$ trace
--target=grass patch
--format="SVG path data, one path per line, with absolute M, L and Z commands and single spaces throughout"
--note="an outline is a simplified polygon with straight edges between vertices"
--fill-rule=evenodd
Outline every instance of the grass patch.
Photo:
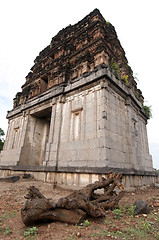
M 34 238 L 38 233 L 38 229 L 35 227 L 31 227 L 33 228 L 28 228 L 24 233 L 25 240 L 26 239 L 30 240 L 28 239 L 34 239 Z
M 4 230 L 4 235 L 10 235 L 12 233 L 12 229 L 10 227 L 6 227 Z
M 16 215 L 17 211 L 15 210 L 11 212 L 5 212 L 0 218 L 1 221 L 5 221 L 9 218 L 14 218 Z

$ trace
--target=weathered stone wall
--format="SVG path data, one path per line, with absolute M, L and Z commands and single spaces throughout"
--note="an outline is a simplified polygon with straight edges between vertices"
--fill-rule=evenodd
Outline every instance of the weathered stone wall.
M 150 154 L 149 156 L 149 151 L 146 133 L 146 121 L 142 118 L 137 109 L 132 104 L 128 104 L 127 101 L 113 90 L 109 88 L 105 91 L 106 99 L 106 114 L 107 118 L 106 123 L 106 146 L 108 150 L 108 157 L 109 161 L 108 165 L 112 167 L 117 166 L 123 168 L 134 168 L 138 170 L 144 169 L 145 170 L 149 170 L 149 168 L 152 168 L 152 160 Z
M 130 169 L 152 171 L 152 159 L 149 153 L 148 142 L 146 132 L 146 118 L 142 112 L 132 93 L 126 89 L 124 84 L 117 88 L 115 84 L 118 80 L 111 75 L 110 71 L 106 68 L 100 68 L 97 72 L 93 73 L 86 77 L 81 78 L 61 90 L 57 90 L 53 98 L 50 92 L 40 96 L 29 103 L 24 105 L 23 114 L 20 115 L 20 108 L 17 117 L 11 116 L 17 113 L 17 109 L 9 113 L 12 118 L 10 121 L 4 150 L 1 156 L 1 165 L 12 165 L 12 163 L 25 166 L 41 166 L 54 167 L 54 169 L 59 171 L 74 170 L 87 168 L 91 171 L 96 168 L 102 168 L 106 167 L 124 169 Z M 11 151 L 14 160 L 8 157 L 8 153 L 11 157 Z
M 104 104 L 100 84 L 87 90 L 81 91 L 77 91 L 65 97 L 65 102 L 53 105 L 53 111 L 55 111 L 52 117 L 57 116 L 50 128 L 52 127 L 51 134 L 54 133 L 52 137 L 52 143 L 50 143 L 50 153 L 46 163 L 47 166 L 55 166 L 58 159 L 58 168 L 73 167 L 82 167 L 87 166 L 91 167 L 96 167 L 103 164 L 102 161 L 102 141 L 101 137 L 105 135 L 102 114 L 102 109 L 104 109 Z M 56 152 L 58 146 L 58 157 Z M 56 131 L 60 128 L 60 132 Z
M 25 116 L 21 114 L 22 115 L 19 115 L 15 118 L 10 119 L 8 123 L 8 127 L 7 134 L 3 150 L 0 155 L 0 164 L 3 165 L 17 165 L 21 152 L 23 145 L 24 147 L 24 142 L 26 131 L 28 116 Z
M 49 166 L 54 166 L 58 165 L 58 169 L 64 169 L 68 167 L 80 168 L 81 167 L 112 167 L 142 170 L 152 170 L 152 160 L 149 151 L 146 133 L 145 120 L 138 114 L 138 110 L 134 108 L 129 104 L 125 104 L 125 99 L 122 97 L 109 87 L 103 88 L 100 83 L 94 87 L 83 91 L 77 91 L 71 95 L 65 97 L 65 102 L 54 104 L 53 109 L 54 113 L 51 127 L 52 127 L 51 133 L 52 139 L 48 146 L 50 145 L 49 149 L 44 165 Z M 56 130 L 60 128 L 60 132 Z

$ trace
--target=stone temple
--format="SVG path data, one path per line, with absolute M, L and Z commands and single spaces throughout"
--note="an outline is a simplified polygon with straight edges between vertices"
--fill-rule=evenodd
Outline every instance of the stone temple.
M 17 93 L 14 99 L 13 109 L 8 112 L 7 116 L 9 124 L 4 149 L 1 153 L 0 158 L 0 169 L 1 175 L 23 171 L 28 172 L 32 172 L 36 178 L 56 184 L 62 184 L 80 186 L 90 183 L 102 176 L 106 172 L 110 170 L 123 172 L 124 178 L 124 183 L 128 186 L 138 186 L 151 183 L 155 180 L 156 174 L 152 165 L 152 158 L 149 151 L 146 126 L 148 117 L 145 112 L 143 106 L 144 99 L 141 92 L 138 88 L 131 69 L 125 56 L 125 53 L 121 45 L 114 28 L 110 23 L 105 21 L 98 9 L 96 9 L 75 25 L 70 25 L 60 31 L 57 35 L 52 38 L 50 45 L 40 52 L 34 61 L 34 64 L 27 76 L 21 92 Z

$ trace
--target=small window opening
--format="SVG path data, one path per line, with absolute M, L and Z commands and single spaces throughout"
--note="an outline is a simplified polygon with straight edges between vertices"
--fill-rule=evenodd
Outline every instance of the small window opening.
M 48 83 L 48 77 L 49 76 L 45 75 L 41 77 L 45 82 L 46 83 Z

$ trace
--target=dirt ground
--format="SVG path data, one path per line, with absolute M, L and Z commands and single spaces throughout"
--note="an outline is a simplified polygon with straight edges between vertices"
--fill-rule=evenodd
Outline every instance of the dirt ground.
M 27 187 L 34 185 L 48 198 L 51 198 L 56 201 L 62 196 L 66 196 L 72 191 L 60 188 L 53 188 L 51 184 L 44 183 L 40 181 L 37 181 L 33 180 L 22 180 L 14 183 L 0 182 L 0 240 L 7 239 L 37 239 L 41 240 L 46 239 L 63 239 L 67 240 L 76 239 L 116 239 L 159 239 L 159 189 L 153 188 L 146 188 L 145 190 L 137 189 L 132 192 L 126 192 L 125 196 L 121 200 L 119 204 L 120 208 L 116 211 L 107 211 L 105 218 L 93 219 L 89 218 L 79 225 L 73 225 L 57 222 L 52 222 L 33 225 L 35 226 L 26 227 L 22 222 L 20 213 L 25 201 L 24 197 L 27 191 Z M 144 214 L 134 216 L 132 205 L 137 199 L 142 199 L 147 201 L 150 207 L 150 212 L 148 215 Z

